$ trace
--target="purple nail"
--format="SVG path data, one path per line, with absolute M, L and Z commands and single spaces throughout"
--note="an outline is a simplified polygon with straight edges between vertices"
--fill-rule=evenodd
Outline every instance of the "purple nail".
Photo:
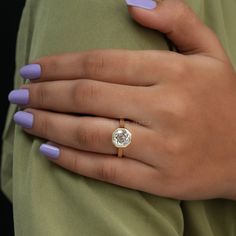
M 157 2 L 150 0 L 125 0 L 127 4 L 128 5 L 142 8 L 150 10 L 153 9 L 157 7 Z
M 20 75 L 25 79 L 33 80 L 35 79 L 39 79 L 41 75 L 41 66 L 38 64 L 28 64 L 30 65 L 23 66 L 20 70 Z
M 60 154 L 60 149 L 54 146 L 47 144 L 43 144 L 39 147 L 41 148 L 39 149 L 42 154 L 50 158 L 54 159 L 58 159 Z
M 19 90 L 14 90 L 9 93 L 8 98 L 9 102 L 13 104 L 23 105 L 27 105 L 29 101 L 29 90 L 27 89 L 17 89 Z
M 20 111 L 15 113 L 14 118 L 15 123 L 23 127 L 24 128 L 32 128 L 33 126 L 33 115 L 31 113 L 27 112 Z

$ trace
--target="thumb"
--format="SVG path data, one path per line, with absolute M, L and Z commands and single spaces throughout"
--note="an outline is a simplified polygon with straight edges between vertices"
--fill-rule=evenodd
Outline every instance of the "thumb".
M 155 29 L 165 34 L 175 45 L 179 51 L 184 54 L 205 54 L 225 60 L 227 57 L 222 46 L 213 31 L 208 28 L 184 2 L 180 0 L 165 0 L 158 3 L 154 1 L 150 0 L 126 0 L 126 2 L 129 6 L 129 11 L 131 15 L 137 22 L 146 27 L 150 28 Z

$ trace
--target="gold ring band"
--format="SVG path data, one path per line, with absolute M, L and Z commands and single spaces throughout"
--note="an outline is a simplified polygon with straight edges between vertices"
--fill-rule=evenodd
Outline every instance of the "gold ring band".
M 123 148 L 118 148 L 117 156 L 118 158 L 122 158 L 123 156 Z

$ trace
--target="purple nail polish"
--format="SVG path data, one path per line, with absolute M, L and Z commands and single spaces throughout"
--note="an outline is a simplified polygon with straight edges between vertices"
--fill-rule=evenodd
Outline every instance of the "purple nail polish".
M 39 79 L 41 75 L 41 66 L 38 64 L 28 64 L 30 65 L 23 66 L 20 70 L 20 75 L 25 79 L 33 80 L 35 79 Z
M 152 0 L 126 0 L 127 5 L 138 7 L 150 10 L 156 8 L 157 6 L 157 2 Z
M 33 126 L 33 114 L 32 114 L 28 112 L 27 112 L 20 111 L 15 113 L 14 118 L 15 123 L 23 127 L 24 128 L 32 128 Z
M 29 101 L 29 90 L 27 89 L 17 89 L 19 90 L 14 90 L 9 93 L 8 98 L 9 102 L 13 104 L 23 105 L 27 105 Z
M 41 148 L 39 149 L 42 154 L 50 158 L 54 159 L 58 159 L 60 154 L 60 149 L 54 146 L 47 144 L 43 144 L 39 147 Z

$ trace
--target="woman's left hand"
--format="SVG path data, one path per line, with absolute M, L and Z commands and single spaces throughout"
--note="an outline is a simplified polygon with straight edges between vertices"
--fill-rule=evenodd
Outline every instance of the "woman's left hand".
M 46 139 L 55 144 L 41 145 L 41 150 L 50 160 L 67 169 L 85 176 L 161 196 L 179 199 L 196 199 L 219 198 L 236 199 L 236 109 L 236 75 L 223 49 L 213 32 L 197 19 L 193 12 L 179 0 L 166 0 L 153 10 L 147 10 L 129 7 L 131 16 L 143 25 L 168 33 L 167 35 L 179 49 L 179 53 L 162 51 L 99 50 L 53 56 L 42 58 L 22 69 L 22 74 L 27 78 L 40 77 L 36 82 L 24 86 L 19 90 L 10 93 L 10 102 L 25 106 L 26 110 L 15 113 L 15 121 L 23 127 L 26 132 Z M 112 132 L 119 127 L 118 118 L 126 119 L 125 127 L 132 133 L 132 143 L 124 149 L 124 158 L 116 158 L 117 150 L 111 143 Z

